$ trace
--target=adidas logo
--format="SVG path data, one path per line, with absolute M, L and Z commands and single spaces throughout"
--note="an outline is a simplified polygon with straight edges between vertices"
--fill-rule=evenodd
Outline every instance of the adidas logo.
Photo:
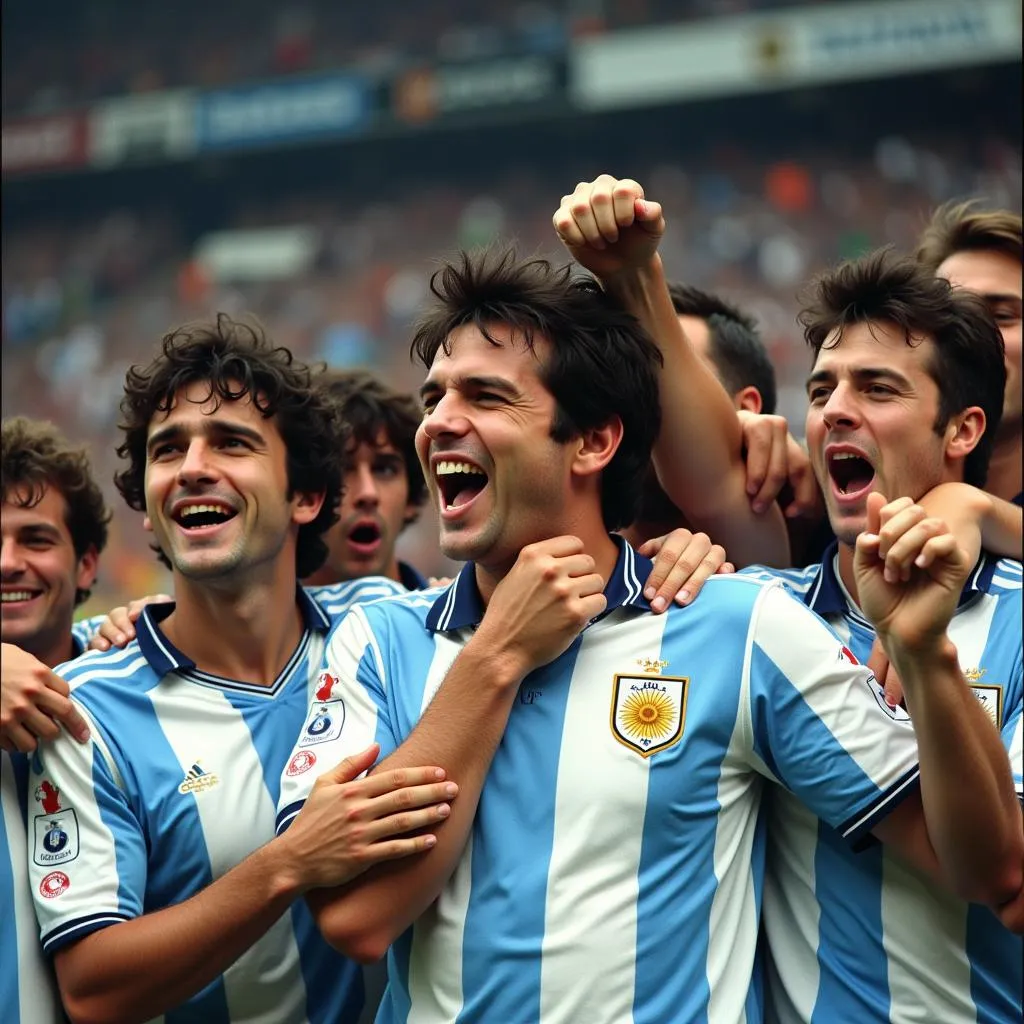
M 198 793 L 209 789 L 219 784 L 220 780 L 216 774 L 205 771 L 196 761 L 186 773 L 183 782 L 177 787 L 180 794 Z

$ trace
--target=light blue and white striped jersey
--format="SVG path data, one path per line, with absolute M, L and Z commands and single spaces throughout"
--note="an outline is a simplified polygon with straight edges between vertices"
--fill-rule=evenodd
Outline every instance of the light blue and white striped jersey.
M 1024 972 L 1024 943 L 1004 928 L 987 908 L 968 904 L 947 893 L 877 845 L 853 855 L 837 834 L 786 793 L 772 794 L 767 819 L 768 858 L 764 903 L 764 925 L 770 951 L 766 990 L 768 1019 L 786 1024 L 797 1022 L 941 1022 L 945 1024 L 1020 1024 Z M 985 556 L 972 573 L 948 631 L 966 677 L 999 729 L 1010 755 L 1019 795 L 1021 791 L 1021 712 L 1022 706 L 1021 565 Z M 821 565 L 785 572 L 756 566 L 743 572 L 763 580 L 780 579 L 831 624 L 860 661 L 868 658 L 875 633 L 841 584 L 833 544 Z
M 57 1024 L 65 1019 L 61 1011 L 51 964 L 44 957 L 39 940 L 28 880 L 24 802 L 28 770 L 27 756 L 0 751 L 0 831 L 2 838 L 0 849 L 0 971 L 0 1019 L 39 1024 Z
M 100 929 L 185 900 L 211 883 L 272 838 L 280 779 L 312 698 L 328 629 L 354 603 L 404 591 L 397 583 L 371 578 L 316 590 L 316 602 L 300 589 L 298 599 L 306 626 L 302 640 L 272 687 L 254 685 L 203 673 L 162 634 L 158 624 L 174 607 L 167 603 L 145 609 L 137 624 L 137 638 L 123 650 L 89 653 L 59 668 L 90 726 L 92 737 L 84 746 L 63 735 L 32 758 L 29 787 L 29 871 L 44 950 L 50 952 Z M 363 998 L 359 969 L 326 946 L 301 899 L 217 980 L 161 1019 L 169 1024 L 201 1020 L 213 1024 L 322 1024 L 355 1021 Z
M 737 577 L 715 577 L 693 605 L 653 616 L 641 590 L 651 564 L 622 542 L 618 563 L 606 589 L 608 608 L 557 660 L 525 677 L 485 783 L 470 840 L 459 865 L 437 901 L 393 946 L 389 954 L 389 988 L 377 1019 L 384 1023 L 472 1021 L 545 1024 L 757 1023 L 762 1017 L 755 963 L 763 867 L 758 815 L 763 780 L 780 779 L 854 841 L 916 786 L 918 769 L 912 728 L 891 718 L 876 702 L 867 671 L 846 661 L 836 635 L 778 585 L 765 586 Z M 407 738 L 484 613 L 470 564 L 448 588 L 400 597 L 355 610 L 331 634 L 320 689 L 282 785 L 278 828 L 285 828 L 306 798 L 314 776 L 375 739 L 387 755 Z

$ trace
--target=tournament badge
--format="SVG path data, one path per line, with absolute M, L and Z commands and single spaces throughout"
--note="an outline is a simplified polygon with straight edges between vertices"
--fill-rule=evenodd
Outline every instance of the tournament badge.
M 300 735 L 299 747 L 304 747 L 332 741 L 340 737 L 346 716 L 344 701 L 337 699 L 315 703 L 310 709 Z
M 618 674 L 614 675 L 610 723 L 612 734 L 617 741 L 646 758 L 677 743 L 682 737 L 689 681 L 686 677 L 662 676 L 659 671 L 668 663 L 645 660 L 640 663 L 649 671 L 641 674 Z
M 74 809 L 62 808 L 59 789 L 47 780 L 43 780 L 37 788 L 34 795 L 37 802 L 41 804 L 44 814 L 33 816 L 33 862 L 42 867 L 70 862 L 78 856 L 80 847 L 78 822 Z

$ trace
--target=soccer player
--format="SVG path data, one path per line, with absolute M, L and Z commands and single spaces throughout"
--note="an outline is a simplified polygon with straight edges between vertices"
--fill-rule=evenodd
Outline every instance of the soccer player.
M 929 542 L 943 535 L 943 524 L 915 502 L 928 491 L 946 490 L 951 512 L 969 520 L 995 444 L 1006 377 L 999 331 L 980 303 L 953 288 L 912 259 L 898 260 L 882 253 L 846 265 L 821 277 L 802 317 L 815 360 L 808 382 L 807 441 L 837 539 L 818 566 L 766 575 L 782 579 L 831 625 L 857 658 L 867 660 L 876 632 L 866 616 L 855 547 L 866 529 L 880 534 L 879 556 L 897 578 L 930 558 Z M 767 994 L 770 1019 L 782 1022 L 927 1020 L 950 1022 L 1019 1020 L 1024 968 L 1024 945 L 989 910 L 955 897 L 941 883 L 879 846 L 857 854 L 788 792 L 778 791 L 769 803 L 764 919 L 771 964 Z M 982 552 L 956 603 L 946 634 L 977 703 L 961 715 L 979 745 L 1001 740 L 1011 754 L 1018 795 L 1021 791 L 1021 564 Z M 868 507 L 872 490 L 901 498 L 879 510 Z M 918 702 L 907 698 L 924 745 L 928 735 Z M 895 703 L 887 709 L 895 719 L 905 719 L 908 712 Z M 980 553 L 980 536 L 976 526 L 971 560 Z
M 60 724 L 81 739 L 88 729 L 69 698 L 67 684 L 48 669 L 81 652 L 71 630 L 74 608 L 87 598 L 107 536 L 109 514 L 84 450 L 72 446 L 51 424 L 18 417 L 3 420 L 0 447 L 1 506 L 0 511 L 0 637 L 3 641 L 0 688 L 0 822 L 0 883 L 4 896 L 4 911 L 0 917 L 0 943 L 4 951 L 0 977 L 0 1004 L 18 1020 L 48 1024 L 62 1019 L 51 969 L 43 957 L 29 893 L 24 796 L 28 767 L 25 753 L 33 751 L 40 740 L 56 737 Z
M 389 954 L 390 987 L 378 1020 L 437 1019 L 577 1021 L 758 1019 L 754 972 L 761 878 L 757 816 L 764 779 L 782 780 L 855 843 L 872 831 L 916 860 L 945 871 L 972 898 L 999 903 L 1018 892 L 1024 848 L 1008 765 L 962 741 L 963 679 L 931 638 L 942 635 L 949 608 L 938 580 L 890 584 L 867 545 L 857 567 L 894 656 L 942 741 L 916 747 L 912 729 L 879 706 L 868 671 L 848 661 L 835 634 L 782 588 L 732 576 L 714 577 L 695 604 L 652 616 L 639 584 L 646 567 L 627 544 L 609 534 L 628 519 L 658 430 L 658 351 L 634 318 L 591 282 L 576 282 L 544 261 L 515 262 L 507 256 L 445 266 L 432 281 L 438 301 L 415 333 L 414 348 L 427 370 L 418 450 L 441 515 L 441 549 L 468 564 L 441 595 L 407 595 L 355 610 L 332 634 L 325 663 L 332 687 L 310 715 L 347 713 L 345 730 L 322 744 L 303 736 L 295 753 L 312 750 L 327 764 L 372 736 L 388 754 L 382 768 L 436 758 L 460 781 L 460 795 L 428 858 L 369 874 L 344 890 L 308 896 L 325 937 L 361 960 Z M 600 249 L 606 269 L 618 257 L 623 278 L 638 264 L 649 268 L 662 228 L 659 207 L 640 202 L 645 227 L 620 226 L 621 241 Z M 301 775 L 282 781 L 280 829 L 318 789 Z M 667 291 L 637 289 L 645 319 L 675 319 Z M 555 221 L 583 259 L 592 228 L 575 229 L 574 201 Z M 931 800 L 950 770 L 971 783 Z M 941 560 L 943 573 L 966 572 L 955 546 Z
M 990 425 L 996 436 L 985 487 L 996 496 L 1019 505 L 1024 504 L 1022 482 L 1023 432 L 1021 367 L 1022 337 L 1022 221 L 1020 215 L 1003 210 L 984 211 L 969 202 L 944 205 L 936 211 L 920 240 L 917 257 L 930 269 L 953 284 L 981 296 L 995 317 L 1004 341 L 1007 378 L 1001 419 Z
M 415 451 L 414 438 L 422 414 L 414 397 L 393 391 L 369 372 L 327 370 L 316 379 L 340 405 L 341 414 L 350 431 L 339 521 L 323 536 L 329 550 L 323 565 L 303 582 L 311 586 L 326 585 L 370 575 L 386 575 L 410 590 L 423 589 L 428 582 L 410 565 L 398 559 L 395 548 L 401 531 L 416 520 L 428 494 Z
M 274 810 L 281 773 L 306 770 L 316 763 L 315 751 L 288 762 L 299 732 L 330 735 L 341 721 L 304 722 L 331 618 L 296 583 L 324 558 L 323 533 L 337 517 L 346 437 L 338 413 L 287 349 L 273 347 L 258 327 L 219 316 L 215 323 L 189 325 L 167 334 L 153 363 L 128 371 L 122 404 L 124 468 L 115 480 L 129 507 L 141 511 L 172 574 L 175 602 L 147 607 L 138 621 L 138 639 L 122 650 L 93 652 L 59 668 L 90 727 L 87 745 L 59 736 L 33 757 L 28 794 L 32 848 L 29 869 L 44 949 L 53 955 L 63 1001 L 73 1019 L 138 1020 L 161 1017 L 218 1022 L 353 1021 L 362 1002 L 358 972 L 319 939 L 299 896 L 311 887 L 348 880 L 374 861 L 427 851 L 432 835 L 400 836 L 443 820 L 455 788 L 434 768 L 414 768 L 350 782 L 374 762 L 374 745 L 323 777 L 322 799 L 286 844 L 273 838 Z M 338 600 L 359 600 L 349 584 Z

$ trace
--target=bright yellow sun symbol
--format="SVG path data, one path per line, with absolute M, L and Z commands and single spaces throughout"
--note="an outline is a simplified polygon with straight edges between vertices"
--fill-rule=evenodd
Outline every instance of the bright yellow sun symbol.
M 623 703 L 621 709 L 622 728 L 628 734 L 647 740 L 653 740 L 665 734 L 670 728 L 673 712 L 671 699 L 665 692 L 647 690 L 632 693 Z

